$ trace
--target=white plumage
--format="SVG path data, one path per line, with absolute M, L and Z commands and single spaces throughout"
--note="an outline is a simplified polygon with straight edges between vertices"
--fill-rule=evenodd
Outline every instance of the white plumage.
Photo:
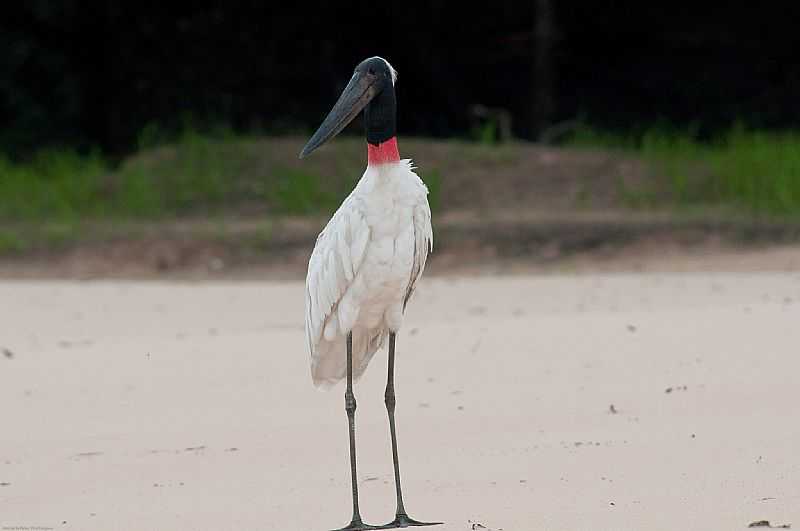
M 353 376 L 356 380 L 364 371 L 375 352 L 382 347 L 389 332 L 397 332 L 402 324 L 404 309 L 424 269 L 428 253 L 432 250 L 433 238 L 427 188 L 415 172 L 409 159 L 369 166 L 353 191 L 345 200 L 318 237 L 309 264 L 306 282 L 306 332 L 311 355 L 311 372 L 314 385 L 328 388 L 346 376 L 346 335 L 352 329 L 353 341 Z

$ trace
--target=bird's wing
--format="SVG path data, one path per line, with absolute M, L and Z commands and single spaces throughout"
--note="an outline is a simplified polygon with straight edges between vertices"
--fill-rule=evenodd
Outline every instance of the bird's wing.
M 415 207 L 413 213 L 414 243 L 414 249 L 413 262 L 409 282 L 404 299 L 404 309 L 413 293 L 416 283 L 423 273 L 428 255 L 432 251 L 433 245 L 433 234 L 431 222 L 431 212 L 427 198 L 424 194 L 421 201 Z M 427 194 L 427 187 L 424 192 Z
M 342 204 L 318 237 L 309 262 L 306 284 L 306 333 L 310 352 L 313 353 L 323 334 L 326 324 L 332 316 L 337 305 L 350 286 L 362 263 L 370 236 L 370 228 L 366 222 L 362 200 L 352 193 Z

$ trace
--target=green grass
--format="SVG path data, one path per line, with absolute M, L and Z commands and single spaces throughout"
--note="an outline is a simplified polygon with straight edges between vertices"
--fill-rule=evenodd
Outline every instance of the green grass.
M 298 161 L 293 139 L 241 136 L 225 130 L 203 135 L 190 128 L 176 137 L 168 138 L 153 126 L 147 126 L 139 137 L 139 151 L 116 165 L 99 153 L 80 154 L 69 149 L 46 149 L 27 160 L 14 162 L 0 154 L 0 224 L 57 222 L 61 227 L 77 227 L 84 221 L 144 220 L 225 214 L 325 215 L 331 213 L 350 192 L 363 171 L 363 142 L 355 139 L 340 139 L 337 149 L 322 150 L 311 159 Z M 434 208 L 439 204 L 441 178 L 435 170 L 425 175 Z M 0 235 L 0 248 L 21 248 L 19 237 L 7 232 Z
M 188 127 L 180 136 L 169 138 L 151 125 L 140 134 L 138 151 L 117 164 L 98 153 L 81 154 L 70 149 L 47 149 L 26 160 L 14 161 L 0 154 L 0 255 L 13 255 L 41 249 L 63 248 L 78 240 L 100 239 L 118 234 L 130 235 L 139 222 L 176 220 L 184 217 L 205 219 L 222 224 L 232 216 L 263 219 L 265 224 L 254 235 L 254 246 L 273 237 L 271 221 L 275 215 L 322 216 L 331 214 L 350 192 L 364 170 L 364 145 L 361 139 L 341 138 L 336 148 L 322 149 L 312 158 L 298 161 L 296 149 L 302 142 L 296 138 L 277 138 L 234 135 L 226 131 L 203 135 Z M 435 211 L 441 203 L 441 174 L 434 168 L 422 175 L 430 191 L 430 204 Z
M 28 245 L 26 240 L 19 234 L 15 231 L 5 228 L 0 228 L 0 255 L 15 254 L 28 250 Z
M 120 221 L 240 214 L 247 215 L 328 215 L 351 190 L 363 170 L 363 139 L 339 138 L 336 148 L 323 149 L 305 161 L 297 161 L 298 139 L 242 136 L 223 129 L 201 134 L 188 126 L 181 135 L 169 137 L 150 125 L 140 135 L 138 152 L 116 164 L 98 152 L 82 153 L 67 149 L 47 149 L 24 161 L 14 161 L 0 153 L 0 252 L 27 249 L 26 236 L 15 229 L 16 223 L 39 227 L 40 238 L 54 246 L 79 236 L 84 221 L 99 221 L 110 224 Z M 570 142 L 576 146 L 623 150 L 647 161 L 660 178 L 646 180 L 636 189 L 626 188 L 620 179 L 620 193 L 632 206 L 677 205 L 690 207 L 727 206 L 760 214 L 800 216 L 800 132 L 758 132 L 738 126 L 715 139 L 701 142 L 692 130 L 678 131 L 656 128 L 630 135 L 617 135 L 582 127 Z M 487 168 L 517 164 L 522 144 L 489 145 L 478 142 L 456 144 L 456 158 Z M 443 176 L 439 160 L 421 173 L 430 191 L 429 199 L 433 210 L 441 209 Z
M 441 208 L 441 197 L 442 179 L 441 172 L 436 168 L 432 168 L 426 172 L 422 178 L 428 189 L 428 199 L 431 210 L 435 212 Z
M 299 215 L 317 214 L 321 212 L 332 211 L 336 208 L 341 199 L 332 192 L 323 188 L 319 176 L 308 172 L 289 168 L 279 167 L 277 171 L 277 185 L 274 190 L 275 198 L 284 213 Z
M 800 214 L 800 134 L 795 132 L 772 134 L 734 130 L 724 140 L 724 144 L 713 151 L 709 159 L 714 177 L 708 184 L 707 194 L 711 197 L 743 204 L 752 210 L 774 214 Z
M 13 163 L 6 157 L 0 155 L 0 220 L 11 220 L 69 219 L 86 214 L 87 210 L 96 211 L 98 207 L 92 200 L 100 192 L 103 180 L 103 175 L 109 171 L 108 163 L 98 154 L 81 155 L 71 150 L 48 150 L 41 152 L 25 163 Z
M 662 128 L 654 128 L 635 135 L 617 135 L 586 128 L 579 129 L 570 143 L 577 146 L 619 149 L 634 153 L 650 163 L 659 175 L 666 177 L 667 201 L 682 206 L 696 206 L 705 205 L 730 206 L 757 214 L 780 216 L 800 216 L 800 132 L 766 132 L 749 130 L 738 124 L 718 137 L 705 141 L 698 140 L 696 133 L 691 130 L 681 132 Z M 623 194 L 632 204 L 649 206 L 657 202 L 666 202 L 657 185 L 645 190 L 623 190 Z
M 300 165 L 292 152 L 287 156 L 285 147 L 272 147 L 271 140 L 229 135 L 202 135 L 190 130 L 168 143 L 152 146 L 153 131 L 145 129 L 141 150 L 115 167 L 108 159 L 97 153 L 79 154 L 72 149 L 44 149 L 28 160 L 12 162 L 8 157 L 0 155 L 0 222 L 31 222 L 54 221 L 69 223 L 95 219 L 154 219 L 187 215 L 207 215 L 244 209 L 284 214 L 320 214 L 333 210 L 356 181 L 349 173 L 323 179 L 318 164 Z M 5 237 L 0 244 L 8 248 L 13 238 Z
M 125 161 L 107 180 L 109 187 L 108 194 L 96 199 L 112 206 L 117 214 L 127 217 L 144 217 L 148 218 L 180 215 L 195 211 L 211 213 L 224 207 L 226 203 L 232 201 L 238 191 L 234 184 L 248 162 L 245 140 L 232 137 L 215 138 L 202 135 L 190 130 L 186 132 L 175 142 L 158 147 L 144 148 L 140 154 Z

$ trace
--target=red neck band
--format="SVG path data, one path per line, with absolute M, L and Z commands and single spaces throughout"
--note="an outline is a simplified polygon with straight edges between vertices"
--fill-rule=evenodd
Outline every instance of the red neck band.
M 393 137 L 382 143 L 375 145 L 368 143 L 368 165 L 374 165 L 400 161 L 396 137 Z

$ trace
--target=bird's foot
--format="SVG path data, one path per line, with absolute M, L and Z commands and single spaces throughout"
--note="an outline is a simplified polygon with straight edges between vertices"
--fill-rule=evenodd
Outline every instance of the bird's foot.
M 369 530 L 384 529 L 384 526 L 374 526 L 367 524 L 363 523 L 360 519 L 355 519 L 345 527 L 333 531 L 356 531 Z
M 392 522 L 378 527 L 380 529 L 389 529 L 422 526 L 442 525 L 442 522 L 423 522 L 412 519 L 407 514 L 401 513 L 396 515 L 396 518 Z

